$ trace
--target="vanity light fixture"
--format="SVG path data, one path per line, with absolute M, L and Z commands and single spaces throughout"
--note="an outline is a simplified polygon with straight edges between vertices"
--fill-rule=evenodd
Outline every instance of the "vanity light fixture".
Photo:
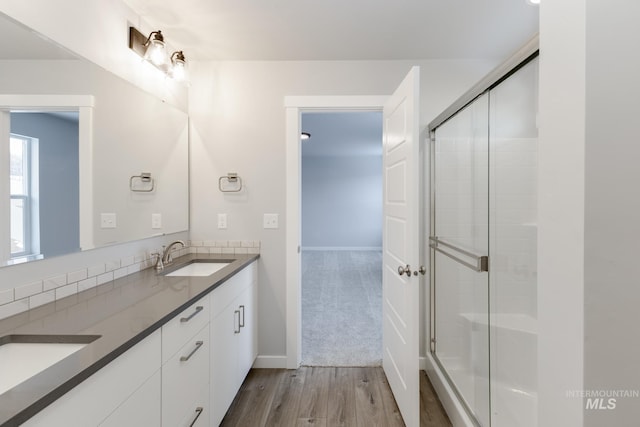
M 150 33 L 148 37 L 141 33 L 133 27 L 130 27 L 129 34 L 129 48 L 131 49 L 144 59 L 152 63 L 159 68 L 166 64 L 167 60 L 164 37 L 160 31 L 154 31 Z
M 306 132 L 302 132 L 300 136 L 301 141 L 302 140 L 306 140 L 310 139 L 311 135 L 311 134 Z
M 151 62 L 156 66 L 160 66 L 166 63 L 166 58 L 167 58 L 164 40 L 164 38 L 161 31 L 154 31 L 150 33 L 150 34 L 145 43 L 146 48 L 145 55 L 145 59 Z
M 167 56 L 164 38 L 160 30 L 151 32 L 148 37 L 133 27 L 129 27 L 129 48 L 135 52 L 141 57 L 169 76 L 178 81 L 182 81 L 186 80 L 186 61 L 183 51 L 174 51 L 170 57 Z
M 170 73 L 173 78 L 178 81 L 185 81 L 187 78 L 187 73 L 185 55 L 184 57 L 183 51 L 177 51 L 172 53 L 170 60 L 171 64 Z

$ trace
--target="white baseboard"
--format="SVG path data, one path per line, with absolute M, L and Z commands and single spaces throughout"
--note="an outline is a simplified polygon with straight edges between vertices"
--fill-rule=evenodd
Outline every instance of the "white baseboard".
M 364 247 L 310 247 L 305 246 L 301 247 L 301 251 L 382 251 L 382 247 L 368 247 L 370 246 Z
M 420 356 L 419 359 L 419 369 L 425 371 L 427 371 L 427 358 L 424 356 Z
M 279 369 L 287 369 L 287 356 L 281 356 L 258 355 L 255 361 L 254 360 L 253 368 Z

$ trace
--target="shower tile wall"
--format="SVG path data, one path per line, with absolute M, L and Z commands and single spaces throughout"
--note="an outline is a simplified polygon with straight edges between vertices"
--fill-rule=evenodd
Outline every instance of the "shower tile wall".
M 537 167 L 538 130 L 537 125 L 538 61 L 536 58 L 492 90 L 490 97 L 490 204 L 489 241 L 491 265 L 490 276 L 491 395 L 492 427 L 533 427 L 537 425 Z
M 492 198 L 491 239 L 490 243 L 492 258 L 492 285 L 497 287 L 493 302 L 502 313 L 512 313 L 525 314 L 534 318 L 537 316 L 536 274 L 537 192 L 537 138 L 512 138 L 510 139 L 495 139 L 491 141 L 493 162 L 491 171 L 492 175 Z

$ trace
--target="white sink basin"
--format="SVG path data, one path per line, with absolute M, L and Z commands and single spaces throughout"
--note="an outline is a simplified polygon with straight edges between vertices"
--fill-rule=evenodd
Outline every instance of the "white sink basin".
M 25 336 L 8 336 L 1 340 L 10 341 L 0 345 L 0 395 L 81 349 L 92 341 L 98 338 L 98 336 L 71 336 L 71 340 L 80 342 L 21 342 Z M 51 336 L 44 336 L 40 341 L 60 341 L 59 337 Z M 39 339 L 27 336 L 26 341 L 37 341 Z M 15 340 L 19 342 L 10 342 Z
M 166 276 L 208 276 L 218 271 L 231 263 L 231 261 L 227 262 L 222 261 L 220 262 L 193 262 L 172 272 L 166 274 Z

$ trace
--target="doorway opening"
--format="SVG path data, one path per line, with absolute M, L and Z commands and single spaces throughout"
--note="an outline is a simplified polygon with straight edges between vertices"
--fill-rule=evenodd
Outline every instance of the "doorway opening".
M 300 193 L 301 161 L 301 114 L 310 111 L 383 111 L 384 130 L 383 156 L 385 167 L 383 174 L 383 234 L 383 370 L 406 425 L 417 425 L 419 421 L 419 378 L 417 374 L 419 365 L 419 284 L 421 280 L 417 271 L 409 277 L 409 267 L 419 265 L 418 211 L 420 197 L 414 176 L 418 172 L 419 154 L 419 67 L 413 67 L 391 96 L 288 96 L 284 98 L 286 131 L 286 209 L 287 227 L 285 232 L 286 306 L 286 368 L 298 369 L 301 359 L 301 230 Z M 403 270 L 403 275 L 399 275 L 399 264 Z
M 323 111 L 301 113 L 301 130 L 311 136 L 301 142 L 301 290 L 302 366 L 382 366 L 382 113 L 378 111 L 362 111 L 340 112 Z

